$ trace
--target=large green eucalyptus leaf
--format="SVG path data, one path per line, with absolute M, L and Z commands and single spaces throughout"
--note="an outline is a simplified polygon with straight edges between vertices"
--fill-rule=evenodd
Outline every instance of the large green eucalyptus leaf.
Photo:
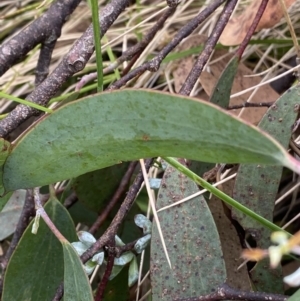
M 22 188 L 40 186 L 80 175 L 87 172 L 116 164 L 120 162 L 156 156 L 174 156 L 209 162 L 246 163 L 258 163 L 284 165 L 298 171 L 299 167 L 280 145 L 273 139 L 264 134 L 254 127 L 230 115 L 214 105 L 191 98 L 146 90 L 122 90 L 98 94 L 71 103 L 44 117 L 22 136 L 15 144 L 12 151 L 5 162 L 3 180 L 6 191 Z
M 190 298 L 208 294 L 219 285 L 224 283 L 226 279 L 226 271 L 218 232 L 209 208 L 202 195 L 175 207 L 170 208 L 158 213 L 158 215 L 172 267 L 169 267 L 162 245 L 155 222 L 153 226 L 151 244 L 151 275 L 152 297 L 152 301 L 166 301 L 184 298 Z M 199 191 L 197 184 L 178 171 L 173 166 L 168 166 L 164 174 L 161 186 L 158 193 L 157 204 L 157 209 L 171 204 Z
M 31 233 L 33 220 L 24 233 L 19 243 L 10 260 L 5 276 L 2 301 L 22 301 L 26 300 L 37 301 L 48 301 L 52 300 L 60 283 L 64 280 L 64 264 L 63 249 L 59 240 L 54 235 L 41 218 L 38 231 L 36 235 Z M 47 213 L 56 226 L 65 237 L 71 241 L 77 241 L 74 224 L 67 211 L 55 198 L 47 202 L 45 209 Z
M 273 213 L 276 197 L 282 174 L 282 166 L 250 165 L 241 164 L 239 168 L 235 183 L 233 197 L 239 202 L 263 217 L 271 221 L 273 220 Z M 291 128 L 298 114 L 298 110 L 294 110 L 299 106 L 299 93 L 300 87 L 298 86 L 289 90 L 279 98 L 276 102 L 266 113 L 258 126 L 265 131 L 277 139 L 284 147 L 288 147 L 291 135 Z M 269 268 L 268 259 L 257 263 L 256 267 L 251 271 L 250 275 L 257 290 L 269 292 L 283 293 L 283 289 L 281 268 L 273 269 Z M 269 229 L 263 228 L 252 219 L 237 210 L 233 210 L 233 216 L 250 236 L 251 234 L 256 241 L 257 247 L 265 249 L 270 245 L 269 238 L 271 233 Z

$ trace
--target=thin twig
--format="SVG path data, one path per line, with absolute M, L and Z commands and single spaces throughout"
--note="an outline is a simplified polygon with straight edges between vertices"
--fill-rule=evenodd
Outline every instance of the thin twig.
M 114 62 L 107 67 L 103 69 L 103 74 L 108 74 L 115 70 L 119 66 L 126 61 L 131 60 L 128 66 L 123 71 L 123 75 L 127 74 L 130 69 L 134 63 L 142 53 L 146 47 L 152 40 L 158 31 L 162 29 L 165 22 L 174 12 L 176 9 L 176 7 L 172 8 L 168 8 L 166 12 L 162 15 L 151 29 L 146 33 L 141 41 L 137 44 L 133 46 L 128 49 Z M 75 90 L 78 91 L 87 83 L 97 78 L 97 71 L 86 75 L 82 77 L 80 81 L 77 84 Z
M 133 173 L 137 165 L 136 161 L 132 162 L 131 162 L 127 170 L 120 183 L 118 188 L 115 192 L 110 201 L 106 205 L 105 207 L 94 223 L 89 230 L 90 233 L 93 234 L 96 232 L 106 219 L 108 215 L 115 206 L 125 192 L 127 188 Z
M 65 208 L 69 209 L 71 207 L 78 201 L 78 198 L 75 192 L 73 192 L 65 199 L 64 204 Z
M 242 56 L 244 51 L 253 35 L 258 24 L 265 10 L 269 0 L 262 0 L 259 8 L 251 25 L 247 32 L 247 33 L 244 39 L 236 52 L 236 54 L 240 60 Z
M 50 41 L 55 41 L 60 35 L 62 26 L 81 1 L 82 0 L 59 0 L 54 2 L 42 16 L 38 18 L 23 30 L 12 38 L 0 46 L 0 77 L 14 64 L 22 58 L 37 45 L 41 43 L 44 43 L 49 45 Z M 41 51 L 40 61 L 44 56 L 43 51 Z
M 49 68 L 53 51 L 56 44 L 57 38 L 53 40 L 50 36 L 50 40 L 43 43 L 42 44 L 38 61 L 35 73 L 35 85 L 38 86 L 47 76 L 49 72 Z
M 255 103 L 251 103 L 245 102 L 245 103 L 238 105 L 234 105 L 228 106 L 227 110 L 232 110 L 244 108 L 253 107 L 270 107 L 275 104 L 273 103 L 275 102 L 267 102 Z
M 35 103 L 42 105 L 46 105 L 51 98 L 55 95 L 66 81 L 77 72 L 81 71 L 84 68 L 94 51 L 94 42 L 92 25 L 90 25 L 83 35 L 75 43 L 67 55 L 62 60 L 52 73 L 39 85 L 36 88 L 33 92 L 28 95 L 26 99 Z M 8 116 L 0 121 L 0 137 L 5 137 L 27 119 L 35 114 L 40 114 L 35 110 L 23 105 L 18 105 L 13 111 L 8 114 Z M 129 4 L 129 0 L 111 0 L 105 7 L 101 9 L 100 28 L 101 26 L 101 35 L 104 35 L 108 29 Z
M 43 217 L 42 218 L 52 232 L 60 242 L 67 241 L 67 240 L 60 232 L 51 220 L 45 210 L 41 201 L 39 190 L 39 188 L 34 188 L 33 192 L 34 200 L 36 211 L 36 219 L 39 219 L 39 217 Z M 54 195 L 55 191 L 55 190 L 50 187 L 50 194 L 53 193 Z M 34 227 L 34 226 L 35 222 L 33 225 L 33 229 Z M 38 225 L 38 220 L 37 223 Z
M 99 284 L 96 295 L 95 300 L 96 301 L 101 301 L 103 298 L 105 289 L 107 284 L 114 265 L 114 260 L 115 256 L 114 251 L 115 243 L 115 239 L 113 238 L 110 243 L 110 247 L 108 249 L 108 255 L 106 268 L 103 276 Z
M 115 257 L 119 258 L 122 254 L 126 252 L 131 251 L 135 252 L 134 249 L 135 244 L 136 244 L 139 239 L 137 239 L 133 241 L 124 245 L 125 246 L 115 247 Z
M 54 301 L 60 301 L 63 296 L 64 292 L 64 287 L 62 282 L 57 289 L 56 292 L 56 293 L 53 299 L 51 300 Z
M 96 252 L 102 248 L 108 243 L 109 243 L 112 237 L 114 238 L 119 228 L 125 217 L 129 211 L 134 202 L 138 192 L 144 180 L 141 170 L 136 177 L 128 192 L 128 193 L 125 199 L 110 225 L 108 229 L 105 232 L 90 249 L 87 250 L 81 257 L 82 262 L 84 263 L 92 257 Z M 152 163 L 153 159 L 147 159 L 145 165 L 146 170 L 148 171 Z
M 224 0 L 215 0 L 212 4 L 208 6 L 202 11 L 193 19 L 190 21 L 178 31 L 170 43 L 161 50 L 154 58 L 138 67 L 127 74 L 119 80 L 112 84 L 109 88 L 109 90 L 119 89 L 132 79 L 141 75 L 146 71 L 156 72 L 159 68 L 163 60 L 182 40 L 188 36 L 209 16 L 223 3 L 226 1 Z
M 199 56 L 195 64 L 189 74 L 187 78 L 181 88 L 178 94 L 185 95 L 190 95 L 191 91 L 198 80 L 200 75 L 210 56 L 215 48 L 220 36 L 229 20 L 230 17 L 236 5 L 237 0 L 228 0 L 223 9 L 213 31 L 210 36 L 206 42 L 203 50 Z
M 144 180 L 141 170 L 136 177 L 128 192 L 128 193 L 125 199 L 109 227 L 105 232 L 96 242 L 96 243 L 81 256 L 81 261 L 84 263 L 90 259 L 95 253 L 106 245 L 108 248 L 110 242 L 114 241 L 115 237 L 120 226 L 131 207 L 134 202 L 138 192 Z M 61 299 L 63 295 L 63 284 L 60 284 L 52 301 L 57 301 Z M 145 164 L 146 170 L 149 170 L 153 160 L 152 159 L 148 159 Z

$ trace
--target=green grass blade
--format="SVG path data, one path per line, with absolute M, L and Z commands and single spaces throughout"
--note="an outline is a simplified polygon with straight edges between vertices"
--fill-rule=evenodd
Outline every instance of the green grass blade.
M 53 110 L 39 105 L 35 103 L 19 98 L 5 93 L 0 91 L 0 97 L 2 97 L 19 103 L 37 109 L 46 113 L 52 113 L 53 111 Z
M 272 231 L 284 231 L 278 226 L 266 219 L 262 217 L 238 202 L 215 187 L 210 184 L 183 165 L 179 163 L 175 158 L 167 157 L 163 159 L 168 163 L 173 166 L 185 175 L 210 192 L 216 196 L 227 204 L 233 207 L 237 210 L 245 214 L 255 220 L 262 225 Z
M 94 39 L 96 56 L 97 74 L 97 78 L 98 82 L 97 89 L 98 93 L 103 91 L 103 71 L 102 73 L 103 67 L 102 59 L 101 44 L 101 36 L 99 19 L 98 2 L 97 0 L 91 0 L 92 20 L 93 25 Z

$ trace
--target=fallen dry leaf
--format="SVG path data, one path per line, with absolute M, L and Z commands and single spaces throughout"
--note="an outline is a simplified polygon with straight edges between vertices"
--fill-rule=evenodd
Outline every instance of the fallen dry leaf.
M 205 92 L 206 93 L 200 92 L 197 97 L 204 100 L 208 100 L 222 72 L 233 55 L 225 50 L 216 50 L 206 68 L 202 73 L 199 80 Z M 248 75 L 253 75 L 252 70 L 248 68 L 242 63 L 240 63 L 237 72 L 233 85 L 231 93 L 234 94 L 258 84 L 261 82 L 261 77 L 257 76 L 253 77 L 245 77 Z M 189 56 L 178 61 L 176 69 L 173 72 L 176 93 L 178 92 L 196 61 L 196 57 Z M 269 102 L 276 101 L 280 96 L 268 85 L 264 85 L 258 89 L 250 101 L 252 103 Z M 243 110 L 240 117 L 253 124 L 257 124 L 268 109 L 265 107 L 258 107 L 256 108 L 247 108 Z M 202 45 L 207 38 L 198 35 L 194 35 L 186 39 L 179 47 L 178 51 L 181 51 Z M 249 92 L 229 100 L 231 105 L 239 105 L 245 103 L 253 92 Z M 241 110 L 232 110 L 231 112 L 238 116 Z
M 222 34 L 220 38 L 220 43 L 227 46 L 231 46 L 240 44 L 243 40 L 254 19 L 255 16 L 262 1 L 253 0 L 251 4 L 246 7 L 245 11 L 238 16 L 235 16 L 230 19 Z M 271 28 L 279 22 L 283 16 L 282 8 L 279 0 L 271 0 L 268 4 L 262 17 L 256 29 L 258 31 L 264 28 Z M 294 0 L 285 0 L 286 6 L 288 8 L 296 1 Z
M 173 69 L 174 81 L 175 91 L 178 92 L 185 81 L 188 75 L 193 67 L 195 63 L 195 57 L 190 55 L 190 56 L 184 58 L 179 60 L 174 64 L 175 68 Z M 189 37 L 182 42 L 177 49 L 178 53 L 179 52 L 198 47 L 202 45 L 206 42 L 207 38 L 207 36 L 201 35 L 195 35 Z M 208 100 L 208 99 L 207 95 L 204 95 L 204 100 Z
M 226 269 L 227 279 L 226 283 L 231 286 L 241 290 L 251 290 L 251 284 L 248 273 L 246 265 L 238 269 L 239 265 L 243 262 L 240 259 L 242 249 L 238 235 L 236 230 L 229 218 L 226 215 L 224 211 L 224 206 L 220 200 L 216 196 L 212 196 L 208 204 L 215 221 L 218 231 L 220 238 Z M 222 184 L 222 191 L 228 195 L 232 196 L 232 192 L 235 180 L 231 178 L 231 180 L 227 182 Z
M 207 93 L 210 97 L 216 84 L 227 64 L 233 55 L 225 50 L 216 50 L 212 58 L 208 68 L 203 71 L 199 79 L 206 93 Z M 253 75 L 252 70 L 247 67 L 242 63 L 239 63 L 238 69 L 232 87 L 231 93 L 234 94 L 259 84 L 262 80 L 260 76 L 248 77 L 249 75 Z M 248 108 L 241 110 L 232 110 L 229 112 L 239 115 L 241 111 L 240 117 L 253 124 L 257 125 L 267 110 L 267 107 L 258 107 L 254 108 Z M 268 85 L 264 85 L 258 89 L 252 97 L 249 103 L 253 103 L 268 102 L 276 101 L 280 96 Z M 240 105 L 246 102 L 252 93 L 252 91 L 233 98 L 230 101 L 230 105 Z

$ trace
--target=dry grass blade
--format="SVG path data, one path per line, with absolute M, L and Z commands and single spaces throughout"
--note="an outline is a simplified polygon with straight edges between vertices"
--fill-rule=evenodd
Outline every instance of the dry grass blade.
M 149 183 L 149 179 L 145 168 L 144 161 L 143 159 L 140 159 L 140 163 L 144 178 L 144 180 L 148 195 L 150 204 L 151 204 L 151 208 L 153 213 L 154 219 L 157 225 L 158 230 L 161 240 L 162 244 L 168 263 L 171 269 L 171 264 L 166 246 L 159 220 L 156 209 L 154 200 L 153 195 L 151 192 L 150 184 Z
M 178 205 L 188 201 L 200 195 L 201 195 L 208 191 L 205 189 L 204 189 L 200 191 L 191 195 L 190 196 L 183 199 L 168 206 L 166 206 L 156 211 L 159 212 L 160 212 L 167 209 Z M 227 177 L 220 181 L 219 181 L 212 185 L 213 187 L 217 187 L 222 184 L 236 177 L 236 173 L 233 174 Z

